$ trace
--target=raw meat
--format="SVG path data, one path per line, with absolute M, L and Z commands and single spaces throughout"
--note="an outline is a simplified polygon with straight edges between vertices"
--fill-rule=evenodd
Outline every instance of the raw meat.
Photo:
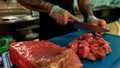
M 54 43 L 42 40 L 43 41 L 28 41 L 24 42 L 12 43 L 10 46 L 10 59 L 13 65 L 14 65 L 18 68 L 82 68 L 82 64 L 80 60 L 76 54 L 73 50 L 69 48 L 61 47 L 58 45 L 54 44 Z
M 87 41 L 83 40 L 79 41 L 79 43 L 77 49 L 77 53 L 80 58 L 86 58 L 90 51 L 89 47 L 89 43 Z
M 74 50 L 77 54 L 79 57 L 79 58 L 83 58 L 86 59 L 84 58 L 94 61 L 97 59 L 102 59 L 108 54 L 111 52 L 111 49 L 108 42 L 104 40 L 100 34 L 96 34 L 96 36 L 97 37 L 93 38 L 93 34 L 91 33 L 87 33 L 89 34 L 84 34 L 77 39 L 74 40 L 69 43 L 68 46 Z

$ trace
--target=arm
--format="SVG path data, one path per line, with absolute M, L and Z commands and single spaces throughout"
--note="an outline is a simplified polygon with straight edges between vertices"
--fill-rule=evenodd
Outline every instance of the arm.
M 90 0 L 78 0 L 78 3 L 79 9 L 85 18 L 86 19 L 91 16 L 94 16 L 92 9 L 91 3 Z
M 17 0 L 19 3 L 29 9 L 42 12 L 50 13 L 51 8 L 54 6 L 54 5 L 46 1 L 42 0 Z
M 91 3 L 90 0 L 77 0 L 78 2 L 79 9 L 83 15 L 85 19 L 86 19 L 88 23 L 98 26 L 102 27 L 106 29 L 108 29 L 107 25 L 105 20 L 101 19 L 98 19 L 98 18 L 94 16 Z
M 42 12 L 48 13 L 50 17 L 51 16 L 58 24 L 62 25 L 66 25 L 67 24 L 69 19 L 73 20 L 74 21 L 78 22 L 81 21 L 66 10 L 56 5 L 54 5 L 51 3 L 44 0 L 17 0 L 18 2 L 27 8 L 29 8 L 29 9 L 37 11 Z

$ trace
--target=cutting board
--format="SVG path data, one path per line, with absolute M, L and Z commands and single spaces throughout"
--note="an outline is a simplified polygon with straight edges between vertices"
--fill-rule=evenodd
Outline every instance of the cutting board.
M 104 33 L 103 38 L 110 43 L 110 46 L 112 50 L 112 52 L 103 59 L 101 60 L 96 60 L 95 62 L 83 59 L 81 60 L 83 64 L 83 68 L 120 68 L 120 36 L 118 36 L 110 34 L 105 34 Z M 84 31 L 77 31 L 79 32 L 74 32 L 66 35 L 54 38 L 49 40 L 50 41 L 60 45 L 64 47 L 67 47 L 67 44 L 71 41 L 78 38 L 80 36 L 85 33 L 87 32 Z
M 83 64 L 83 68 L 120 68 L 120 36 L 113 35 L 109 34 L 105 34 L 104 36 L 103 34 L 103 38 L 107 41 L 110 42 L 110 46 L 112 50 L 112 52 L 103 59 L 101 60 L 96 60 L 95 62 L 83 59 L 81 61 Z M 79 32 L 75 32 L 65 35 L 54 38 L 47 40 L 53 42 L 63 47 L 67 47 L 68 43 L 73 40 L 76 39 L 83 34 L 87 32 L 84 31 L 77 31 Z M 14 68 L 10 62 L 9 56 L 9 52 L 7 52 L 2 55 L 3 59 L 4 68 Z

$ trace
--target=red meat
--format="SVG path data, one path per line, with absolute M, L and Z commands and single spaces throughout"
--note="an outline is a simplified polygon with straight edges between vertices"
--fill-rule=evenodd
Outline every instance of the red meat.
M 80 41 L 79 39 L 79 43 L 77 49 L 77 53 L 80 58 L 86 58 L 89 53 L 90 53 L 89 47 L 89 43 L 87 41 L 83 40 Z
M 18 68 L 82 68 L 82 64 L 78 57 L 72 49 L 68 48 L 63 48 L 53 43 L 46 41 L 29 41 L 25 42 L 22 42 L 14 43 L 10 45 L 10 59 L 13 65 L 14 65 Z
M 89 53 L 86 58 L 90 60 L 95 61 L 96 59 L 96 57 L 91 53 Z
M 77 53 L 80 58 L 86 58 L 87 56 L 90 52 L 89 47 L 87 46 L 79 46 L 78 49 Z
M 97 59 L 102 59 L 108 54 L 111 52 L 111 49 L 108 42 L 104 40 L 100 34 L 96 34 L 96 36 L 94 39 L 93 36 L 90 32 L 89 34 L 85 34 L 79 37 L 78 39 L 74 40 L 74 42 L 70 42 L 69 47 L 71 48 L 76 52 L 79 57 L 80 58 L 84 58 L 94 61 Z M 76 41 L 78 42 L 75 42 Z
M 81 40 L 85 40 L 89 43 L 91 43 L 93 39 L 93 36 L 90 32 L 89 34 L 85 34 L 79 37 L 78 39 Z
M 80 40 L 75 40 L 71 42 L 70 42 L 68 46 L 71 48 L 77 53 L 77 49 L 79 41 Z

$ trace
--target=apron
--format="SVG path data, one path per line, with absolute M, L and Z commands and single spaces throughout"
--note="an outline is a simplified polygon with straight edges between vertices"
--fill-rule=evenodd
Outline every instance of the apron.
M 40 34 L 39 32 L 40 38 L 38 39 L 43 40 L 45 40 L 55 37 L 70 33 L 74 31 L 76 31 L 76 29 L 74 29 L 72 24 L 70 23 L 69 23 L 66 25 L 61 25 L 57 24 L 55 20 L 51 17 L 47 14 L 49 13 L 44 13 L 40 12 L 40 32 L 39 30 Z M 74 15 L 73 4 L 73 0 L 45 0 L 56 5 L 58 5 L 63 8 L 67 10 L 72 14 Z

